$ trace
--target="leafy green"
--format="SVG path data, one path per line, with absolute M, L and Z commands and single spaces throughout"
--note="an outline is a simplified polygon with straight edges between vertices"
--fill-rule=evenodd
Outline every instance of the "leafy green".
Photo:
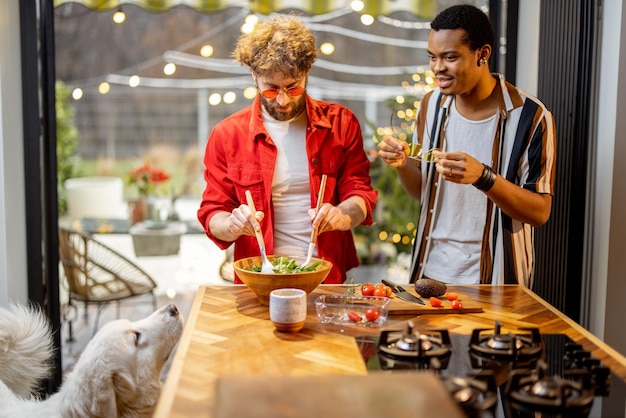
M 287 274 L 305 272 L 315 271 L 321 263 L 319 260 L 309 265 L 305 266 L 298 264 L 295 259 L 291 259 L 287 257 L 276 257 L 272 262 L 274 273 L 281 274 Z M 245 266 L 244 269 L 256 272 L 261 272 L 262 268 L 261 264 L 259 265 Z

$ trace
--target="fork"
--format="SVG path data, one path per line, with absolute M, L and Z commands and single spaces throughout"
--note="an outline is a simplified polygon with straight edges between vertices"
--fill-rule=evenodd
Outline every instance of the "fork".
M 274 270 L 272 264 L 267 257 L 265 245 L 262 231 L 259 224 L 255 219 L 255 224 L 254 226 L 256 238 L 258 242 L 262 259 L 262 265 L 261 272 L 267 274 L 274 274 Z M 248 207 L 249 207 L 254 217 L 255 217 L 256 211 L 253 199 L 250 191 L 246 189 L 245 193 Z

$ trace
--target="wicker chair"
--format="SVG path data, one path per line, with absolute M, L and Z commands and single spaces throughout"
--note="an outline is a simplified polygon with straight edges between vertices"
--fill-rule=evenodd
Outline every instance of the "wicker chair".
M 119 319 L 119 302 L 126 299 L 151 294 L 154 311 L 157 307 L 157 302 L 154 290 L 157 285 L 150 275 L 126 257 L 85 233 L 60 226 L 59 231 L 59 253 L 69 290 L 68 306 L 73 306 L 73 301 L 83 302 L 85 306 L 85 318 L 87 318 L 88 304 L 97 304 L 97 310 L 93 333 L 97 332 L 99 319 L 102 309 L 112 302 L 117 304 L 117 315 Z M 69 322 L 69 341 L 73 340 L 71 319 Z

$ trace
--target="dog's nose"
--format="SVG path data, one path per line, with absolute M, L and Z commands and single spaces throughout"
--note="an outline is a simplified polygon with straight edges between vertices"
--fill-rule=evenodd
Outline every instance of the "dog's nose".
M 167 306 L 167 310 L 171 316 L 177 317 L 179 314 L 179 312 L 177 308 L 174 304 L 171 304 Z

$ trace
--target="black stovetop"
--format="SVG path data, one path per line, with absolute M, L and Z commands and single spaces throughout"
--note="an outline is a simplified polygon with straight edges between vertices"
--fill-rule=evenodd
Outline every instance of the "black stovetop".
M 503 357 L 482 353 L 474 338 L 480 334 L 476 331 L 474 336 L 451 334 L 444 330 L 415 332 L 428 343 L 425 349 L 419 344 L 404 348 L 407 331 L 384 331 L 378 336 L 357 337 L 356 339 L 369 372 L 391 373 L 399 371 L 433 372 L 440 376 L 444 384 L 469 418 L 514 418 L 531 417 L 535 418 L 564 417 L 625 418 L 626 383 L 564 334 L 539 334 L 537 330 L 514 332 L 512 341 L 507 340 L 509 334 L 502 334 L 502 340 L 516 347 L 517 336 L 539 339 L 539 344 L 529 343 L 529 349 L 515 349 Z M 549 382 L 545 385 L 549 390 L 554 383 L 556 395 L 547 397 L 548 401 L 540 400 L 541 405 L 527 404 L 528 393 L 535 394 L 538 390 L 535 384 L 538 380 Z M 401 346 L 408 351 L 398 350 Z

